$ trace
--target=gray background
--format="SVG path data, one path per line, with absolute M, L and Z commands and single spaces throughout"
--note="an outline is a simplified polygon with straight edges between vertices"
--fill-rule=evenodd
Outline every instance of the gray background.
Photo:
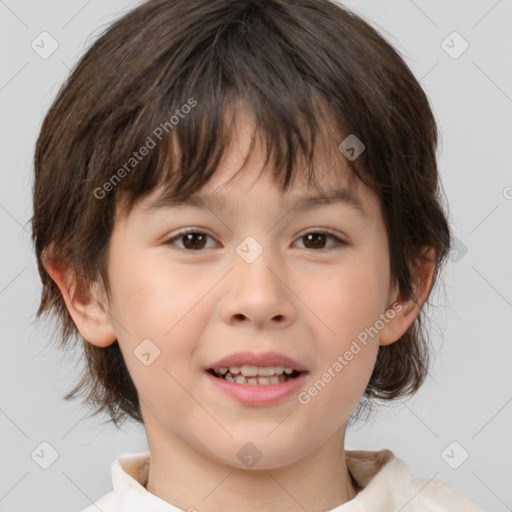
M 381 409 L 370 423 L 352 429 L 347 433 L 346 449 L 391 449 L 408 464 L 413 475 L 438 478 L 459 486 L 487 511 L 512 511 L 512 388 L 510 384 L 512 295 L 511 249 L 512 177 L 510 162 L 512 105 L 511 44 L 512 1 L 508 0 L 449 1 L 403 0 L 355 0 L 344 3 L 363 16 L 381 31 L 402 54 L 430 97 L 442 136 L 439 152 L 440 169 L 458 249 L 452 253 L 441 283 L 445 289 L 434 297 L 432 341 L 437 351 L 430 378 L 414 398 Z M 111 489 L 110 463 L 119 455 L 148 449 L 143 430 L 128 422 L 120 431 L 97 420 L 81 420 L 87 412 L 76 402 L 66 402 L 61 397 L 71 388 L 77 373 L 73 354 L 57 353 L 48 348 L 51 329 L 46 323 L 35 324 L 40 288 L 30 237 L 32 158 L 35 141 L 44 115 L 73 64 L 106 25 L 140 2 L 123 0 L 56 1 L 0 0 L 0 108 L 0 227 L 1 231 L 0 274 L 1 391 L 0 410 L 1 448 L 0 511 L 79 511 Z M 45 30 L 59 43 L 56 51 L 44 60 L 30 46 Z M 45 470 L 41 466 L 52 451 L 43 445 L 44 458 L 31 457 L 32 452 L 41 453 L 41 442 L 50 443 L 59 457 Z M 452 57 L 464 47 L 462 39 L 453 36 L 441 44 L 455 30 L 470 46 L 458 58 Z M 466 451 L 469 456 L 461 465 Z

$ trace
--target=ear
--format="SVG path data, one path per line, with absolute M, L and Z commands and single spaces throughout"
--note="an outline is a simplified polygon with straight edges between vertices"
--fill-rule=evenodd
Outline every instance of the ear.
M 417 264 L 417 282 L 413 290 L 417 300 L 418 305 L 411 299 L 403 299 L 397 293 L 396 286 L 391 295 L 393 298 L 390 303 L 388 311 L 392 309 L 396 314 L 392 317 L 388 314 L 390 318 L 380 333 L 379 341 L 379 345 L 385 346 L 393 343 L 398 340 L 402 336 L 417 317 L 422 307 L 428 298 L 432 287 L 433 276 L 436 268 L 435 251 L 431 248 L 425 253 L 426 261 L 419 260 Z
M 108 309 L 108 303 L 105 291 L 102 283 L 94 282 L 87 290 L 79 289 L 75 271 L 63 263 L 48 257 L 46 250 L 43 258 L 45 268 L 60 290 L 72 319 L 83 338 L 91 343 L 100 347 L 105 347 L 116 341 L 116 336 Z

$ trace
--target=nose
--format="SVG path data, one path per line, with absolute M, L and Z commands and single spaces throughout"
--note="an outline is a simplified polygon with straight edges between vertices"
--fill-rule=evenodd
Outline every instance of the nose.
M 282 260 L 272 256 L 269 250 L 264 249 L 257 259 L 249 263 L 237 253 L 233 258 L 233 269 L 226 277 L 224 285 L 225 292 L 221 307 L 221 314 L 224 321 L 232 325 L 252 324 L 255 328 L 284 328 L 290 326 L 296 319 L 296 308 L 292 300 L 295 295 L 290 284 L 289 272 Z

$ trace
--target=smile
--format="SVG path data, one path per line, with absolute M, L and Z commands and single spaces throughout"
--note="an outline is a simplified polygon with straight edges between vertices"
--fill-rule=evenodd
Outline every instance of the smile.
M 212 369 L 205 371 L 205 375 L 215 390 L 244 406 L 255 407 L 259 407 L 276 405 L 286 400 L 296 396 L 305 383 L 308 372 L 292 370 L 292 374 L 288 374 L 283 370 L 282 374 L 276 375 L 277 371 L 281 368 L 277 368 L 271 376 L 261 375 L 246 377 L 242 374 L 243 365 L 234 377 L 229 369 L 223 374 L 217 375 L 217 372 Z M 256 367 L 259 373 L 260 368 Z M 269 367 L 262 367 L 263 370 Z
M 208 371 L 214 376 L 232 383 L 248 385 L 274 385 L 286 382 L 297 377 L 301 373 L 291 368 L 280 366 L 267 366 L 261 367 L 249 365 L 222 367 L 217 370 L 212 369 Z

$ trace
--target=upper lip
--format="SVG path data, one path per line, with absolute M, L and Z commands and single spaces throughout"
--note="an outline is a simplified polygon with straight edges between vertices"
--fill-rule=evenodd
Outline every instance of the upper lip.
M 291 358 L 279 353 L 273 352 L 256 353 L 252 352 L 239 352 L 226 357 L 213 363 L 213 364 L 207 368 L 218 371 L 221 368 L 228 368 L 232 366 L 237 366 L 248 365 L 261 367 L 276 366 L 281 366 L 301 372 L 307 370 L 304 366 Z

